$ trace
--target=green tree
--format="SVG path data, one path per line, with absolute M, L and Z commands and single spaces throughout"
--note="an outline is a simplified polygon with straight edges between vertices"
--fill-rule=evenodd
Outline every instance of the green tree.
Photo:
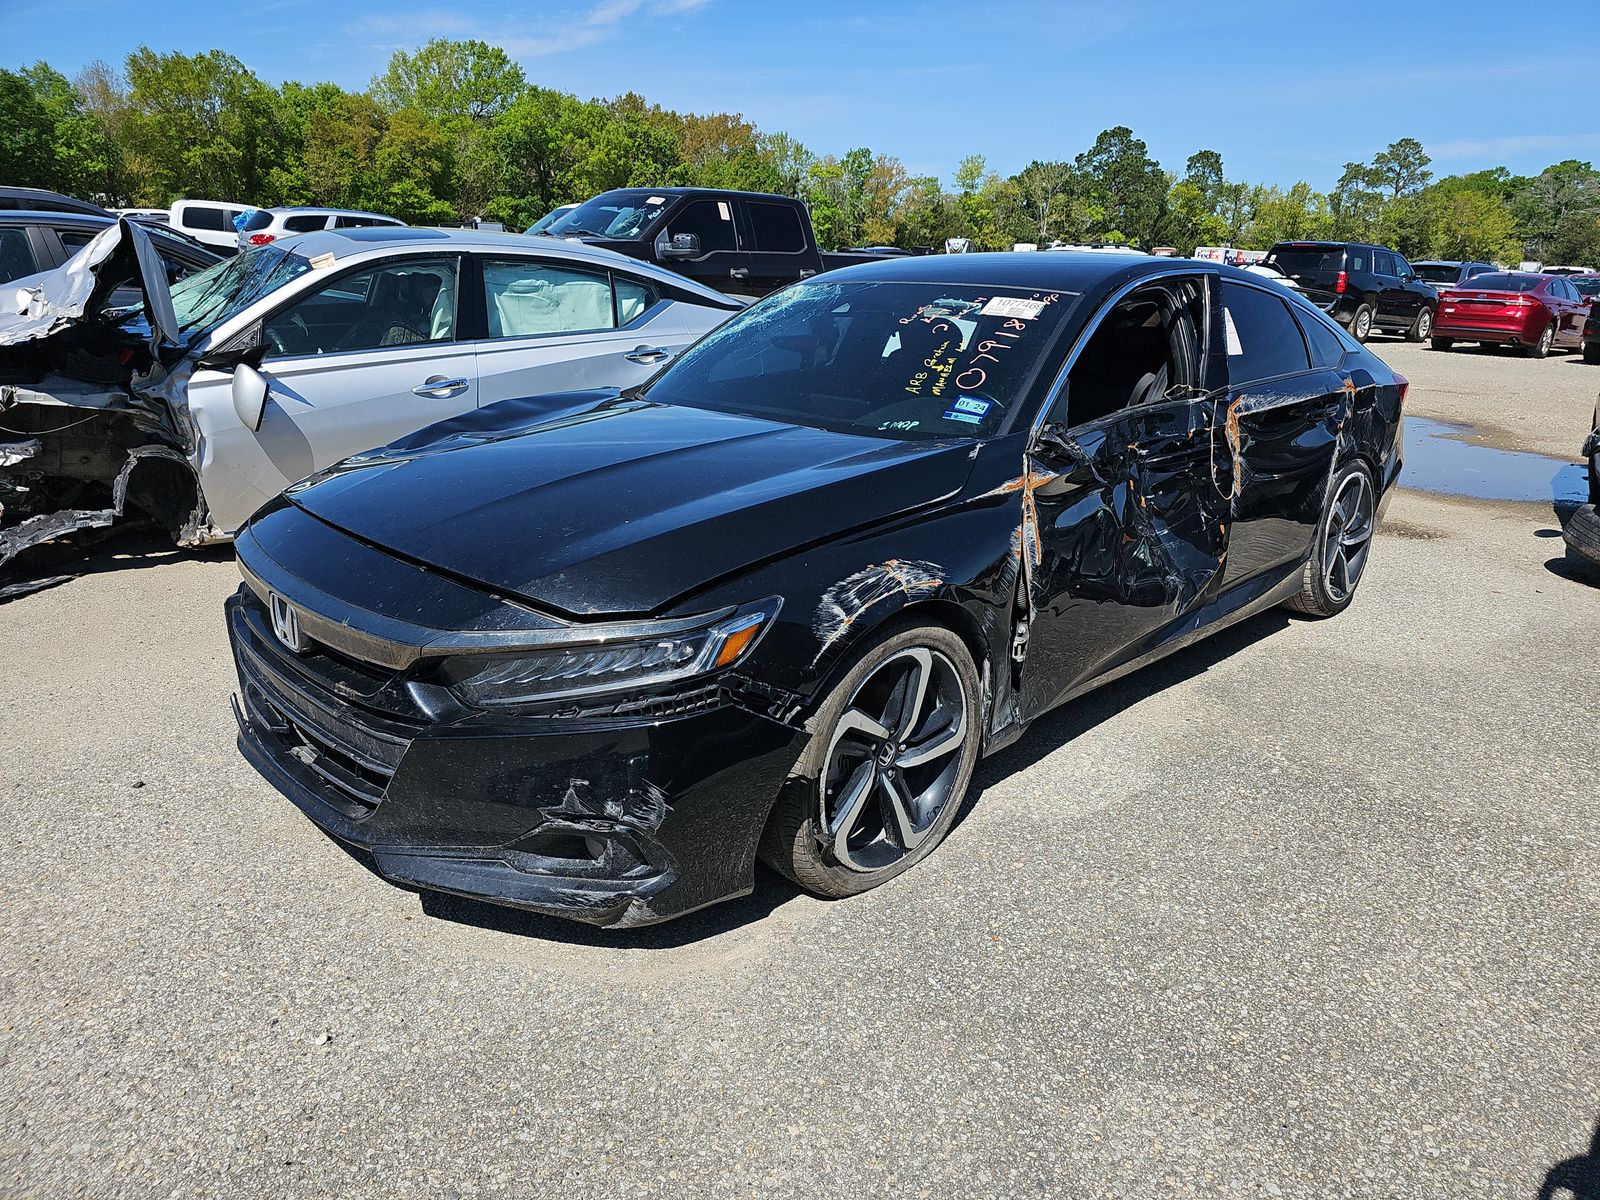
M 160 54 L 142 46 L 127 58 L 130 114 L 126 138 L 150 175 L 146 186 L 164 199 L 185 195 L 260 203 L 264 195 L 268 169 L 282 149 L 275 93 L 234 57 L 216 50 L 193 56 L 178 53 Z
M 390 110 L 413 109 L 434 120 L 448 124 L 460 120 L 479 122 L 489 120 L 506 110 L 523 91 L 527 84 L 521 68 L 501 49 L 477 40 L 458 41 L 436 38 L 414 52 L 395 51 L 385 71 L 373 80 L 371 90 L 373 97 Z
M 0 70 L 0 110 L 6 117 L 0 124 L 0 177 L 25 186 L 53 186 L 56 181 L 54 154 L 55 124 L 45 105 L 35 96 L 33 87 L 25 76 L 8 70 Z
M 1390 200 L 1396 200 L 1404 196 L 1414 194 L 1426 186 L 1433 175 L 1426 169 L 1431 161 L 1418 140 L 1409 137 L 1396 140 L 1374 158 L 1370 174 L 1375 182 L 1388 189 Z
M 1152 245 L 1167 193 L 1167 180 L 1158 163 L 1148 157 L 1146 146 L 1128 127 L 1118 126 L 1100 133 L 1092 147 L 1075 158 L 1076 171 L 1084 179 L 1086 195 L 1101 214 L 1091 232 L 1109 240 L 1113 235 L 1143 245 Z

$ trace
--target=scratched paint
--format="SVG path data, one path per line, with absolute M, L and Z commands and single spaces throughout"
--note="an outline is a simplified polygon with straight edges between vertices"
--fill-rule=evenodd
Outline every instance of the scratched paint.
M 938 565 L 923 561 L 900 559 L 890 559 L 881 564 L 872 565 L 841 580 L 827 589 L 819 603 L 813 628 L 821 643 L 818 659 L 865 614 L 883 602 L 895 597 L 911 598 L 936 592 L 944 583 L 943 571 Z

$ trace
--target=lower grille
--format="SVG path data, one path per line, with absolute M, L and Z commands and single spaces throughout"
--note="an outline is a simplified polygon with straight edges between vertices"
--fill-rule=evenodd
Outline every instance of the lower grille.
M 352 821 L 366 818 L 378 807 L 405 751 L 425 722 L 404 719 L 391 711 L 377 712 L 318 687 L 308 673 L 278 667 L 258 616 L 242 604 L 231 619 L 235 654 L 241 682 L 241 696 L 249 722 L 277 757 L 297 763 L 320 783 L 316 789 L 325 802 Z

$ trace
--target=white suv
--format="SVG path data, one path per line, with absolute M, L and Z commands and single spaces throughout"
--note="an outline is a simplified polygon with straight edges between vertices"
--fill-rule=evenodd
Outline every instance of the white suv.
M 236 236 L 236 245 L 239 250 L 270 243 L 280 238 L 296 234 L 323 230 L 381 226 L 386 227 L 401 227 L 406 223 L 390 217 L 363 211 L 297 206 L 262 209 L 252 212 Z
M 169 225 L 195 238 L 210 247 L 228 254 L 234 253 L 237 245 L 237 236 L 233 223 L 236 216 L 251 211 L 252 206 L 240 203 L 189 199 L 180 199 L 173 202 L 170 208 Z

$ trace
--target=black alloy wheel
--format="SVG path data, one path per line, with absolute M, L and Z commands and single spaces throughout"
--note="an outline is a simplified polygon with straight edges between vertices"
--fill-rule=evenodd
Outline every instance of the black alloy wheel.
M 962 806 L 978 755 L 982 722 L 980 682 L 970 652 L 958 636 L 941 625 L 913 625 L 888 634 L 862 653 L 826 698 L 811 721 L 811 739 L 777 803 L 762 839 L 761 856 L 768 864 L 812 892 L 831 897 L 849 896 L 876 887 L 926 857 L 950 830 Z

